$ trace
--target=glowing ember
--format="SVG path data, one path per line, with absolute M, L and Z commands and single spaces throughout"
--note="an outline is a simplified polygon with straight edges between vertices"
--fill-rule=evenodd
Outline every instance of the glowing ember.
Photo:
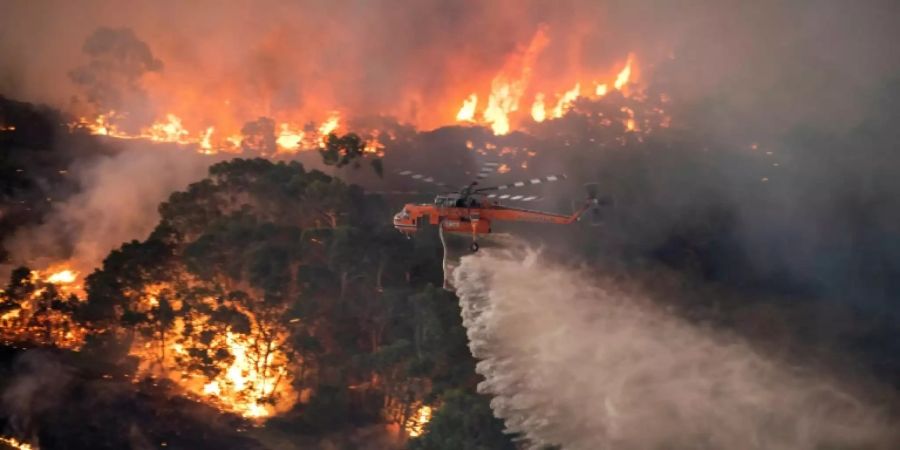
M 604 84 L 598 84 L 595 91 L 595 94 L 600 97 L 605 96 L 608 92 L 608 88 L 607 84 L 603 83 Z
M 404 426 L 404 430 L 409 437 L 417 437 L 423 434 L 425 428 L 432 418 L 433 411 L 431 406 L 425 405 L 421 405 Z
M 456 121 L 466 121 L 470 122 L 474 121 L 475 114 L 478 100 L 477 95 L 473 93 L 464 101 L 462 106 L 456 116 Z
M 625 121 L 626 131 L 637 131 L 635 119 L 635 115 L 633 110 L 627 107 L 621 107 L 621 111 L 627 114 L 627 118 Z
M 0 443 L 6 444 L 6 445 L 18 450 L 38 450 L 37 448 L 27 443 L 23 442 L 11 437 L 4 437 L 0 436 Z

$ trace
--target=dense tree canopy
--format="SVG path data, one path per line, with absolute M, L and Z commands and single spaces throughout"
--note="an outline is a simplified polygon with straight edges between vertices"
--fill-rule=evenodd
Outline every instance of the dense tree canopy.
M 417 448 L 450 448 L 461 442 L 473 442 L 460 448 L 502 448 L 510 443 L 492 418 L 485 399 L 473 393 L 476 378 L 454 295 L 434 286 L 441 282 L 437 258 L 441 249 L 435 239 L 406 240 L 390 226 L 388 209 L 381 199 L 316 170 L 308 171 L 299 163 L 276 163 L 261 159 L 238 159 L 213 165 L 207 178 L 173 194 L 160 208 L 161 222 L 147 240 L 127 243 L 107 257 L 101 268 L 86 279 L 87 299 L 76 312 L 77 319 L 91 331 L 85 350 L 143 348 L 144 374 L 184 372 L 225 392 L 236 388 L 222 381 L 232 362 L 243 356 L 255 361 L 260 374 L 249 381 L 258 385 L 222 398 L 241 405 L 237 413 L 262 408 L 285 413 L 270 421 L 270 427 L 308 434 L 330 433 L 348 426 L 394 422 L 401 430 L 413 421 L 418 408 L 428 405 L 436 411 L 441 430 L 414 441 Z M 459 408 L 475 408 L 475 422 L 458 420 Z M 103 358 L 125 358 L 127 351 L 102 351 Z M 235 354 L 235 342 L 246 347 L 246 355 Z

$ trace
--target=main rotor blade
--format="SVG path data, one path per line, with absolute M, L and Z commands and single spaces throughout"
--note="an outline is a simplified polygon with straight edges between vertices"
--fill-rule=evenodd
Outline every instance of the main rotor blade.
M 447 184 L 437 180 L 430 176 L 414 172 L 410 170 L 403 170 L 395 172 L 399 175 L 409 177 L 416 180 L 424 182 L 429 183 L 442 187 L 446 187 Z
M 366 191 L 367 194 L 388 195 L 425 195 L 434 196 L 439 194 L 432 192 L 421 191 L 407 190 L 383 190 L 379 191 Z
M 475 192 L 480 192 L 498 190 L 503 190 L 522 187 L 544 183 L 557 181 L 566 179 L 566 175 L 562 174 L 558 175 L 553 175 L 530 179 L 496 186 L 477 189 Z
M 489 198 L 501 200 L 520 201 L 526 202 L 535 201 L 539 201 L 543 199 L 539 196 L 531 195 L 522 195 L 500 194 L 490 194 L 485 197 Z
M 491 161 L 492 162 L 487 162 L 483 163 L 476 177 L 476 181 L 482 180 L 488 177 L 496 172 L 500 166 L 500 163 Z

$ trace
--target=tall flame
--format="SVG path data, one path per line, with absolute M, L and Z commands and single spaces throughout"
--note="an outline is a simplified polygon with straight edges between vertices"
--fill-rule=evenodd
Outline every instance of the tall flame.
M 474 121 L 475 115 L 478 99 L 477 94 L 473 93 L 465 100 L 464 100 L 463 104 L 456 116 L 456 120 L 462 122 L 470 122 Z
M 614 83 L 614 88 L 617 90 L 622 90 L 630 80 L 632 69 L 632 55 L 629 55 L 626 65 L 618 74 Z
M 543 122 L 546 118 L 546 114 L 544 100 L 544 93 L 539 93 L 535 95 L 535 100 L 532 106 L 531 112 L 533 120 L 536 122 Z
M 571 90 L 567 91 L 562 95 L 553 111 L 553 115 L 556 119 L 562 117 L 572 104 L 580 95 L 580 83 L 577 83 Z

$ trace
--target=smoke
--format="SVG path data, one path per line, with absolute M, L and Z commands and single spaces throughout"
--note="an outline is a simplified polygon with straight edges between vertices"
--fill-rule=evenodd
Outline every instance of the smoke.
M 70 258 L 81 272 L 86 273 L 99 265 L 108 253 L 126 241 L 147 236 L 158 222 L 157 206 L 174 191 L 185 188 L 190 182 L 200 179 L 214 159 L 189 150 L 151 144 L 134 142 L 123 144 L 121 152 L 75 163 L 69 172 L 78 180 L 79 190 L 64 202 L 56 203 L 42 224 L 35 227 L 22 229 L 7 239 L 4 245 L 14 257 L 13 264 L 25 264 L 39 267 Z
M 4 387 L 0 400 L 3 410 L 9 417 L 8 426 L 15 435 L 33 438 L 38 432 L 37 416 L 56 409 L 62 402 L 72 378 L 72 370 L 61 363 L 50 353 L 39 350 L 31 350 L 24 353 L 16 359 L 9 384 Z
M 281 112 L 303 111 L 306 118 L 336 108 L 360 113 L 393 115 L 429 128 L 453 117 L 462 100 L 475 90 L 485 89 L 511 56 L 545 25 L 550 43 L 540 56 L 532 78 L 563 89 L 571 89 L 572 74 L 593 72 L 620 63 L 630 51 L 635 53 L 646 78 L 663 84 L 671 95 L 701 103 L 716 95 L 728 98 L 715 112 L 736 114 L 742 119 L 718 124 L 736 133 L 764 124 L 782 126 L 811 117 L 838 123 L 865 102 L 859 94 L 897 71 L 900 63 L 892 52 L 897 36 L 896 2 L 874 1 L 859 5 L 838 1 L 777 2 L 697 1 L 690 2 L 569 0 L 560 2 L 520 1 L 406 2 L 402 7 L 391 1 L 209 2 L 144 1 L 125 5 L 107 0 L 76 2 L 11 2 L 0 19 L 0 94 L 63 107 L 86 85 L 93 92 L 95 67 L 102 62 L 99 79 L 114 73 L 130 87 L 139 73 L 143 89 L 152 88 L 146 111 L 169 108 L 213 115 L 239 114 L 244 121 Z M 66 75 L 78 67 L 87 68 L 88 79 L 75 75 L 76 84 Z M 119 57 L 129 55 L 124 72 Z M 87 97 L 106 100 L 107 92 Z
M 100 112 L 141 110 L 143 105 L 147 104 L 146 94 L 140 85 L 141 77 L 150 72 L 158 72 L 162 70 L 162 62 L 154 57 L 148 45 L 137 38 L 132 30 L 126 28 L 118 29 L 100 27 L 87 37 L 82 50 L 89 57 L 88 63 L 69 72 L 70 79 L 83 90 L 87 102 L 91 103 Z M 141 120 L 137 120 L 138 124 L 153 119 L 151 115 Z M 130 108 L 134 104 L 139 108 Z
M 478 390 L 493 396 L 492 407 L 511 432 L 521 433 L 535 446 L 552 444 L 571 449 L 730 448 L 802 449 L 824 448 L 888 448 L 898 442 L 881 410 L 825 374 L 803 370 L 765 356 L 741 340 L 730 335 L 692 325 L 655 306 L 649 299 L 615 282 L 584 271 L 551 264 L 537 252 L 489 251 L 463 258 L 454 275 L 473 354 L 480 360 L 476 370 L 485 377 Z

